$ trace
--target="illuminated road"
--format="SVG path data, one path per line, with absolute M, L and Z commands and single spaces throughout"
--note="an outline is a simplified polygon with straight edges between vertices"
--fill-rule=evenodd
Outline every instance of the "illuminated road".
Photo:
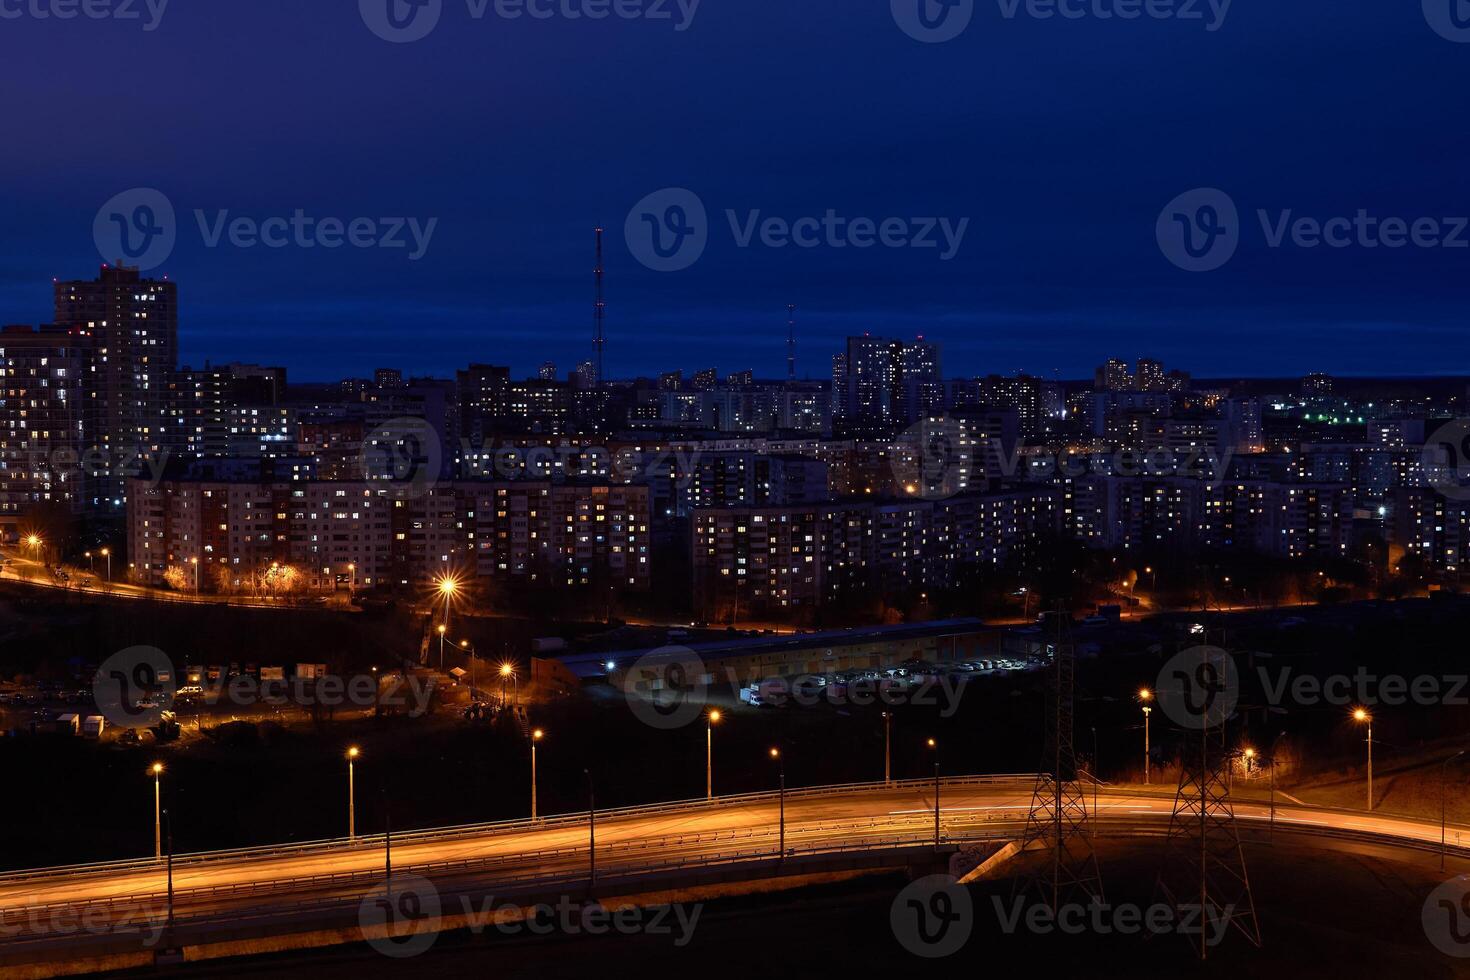
M 349 845 L 342 841 L 175 858 L 175 909 L 178 920 L 228 913 L 256 915 L 319 901 L 361 898 L 382 879 L 386 853 L 381 836 Z M 678 804 L 598 815 L 597 860 L 599 876 L 770 859 L 777 853 L 779 800 L 772 794 L 707 803 Z M 405 834 L 392 841 L 394 875 L 413 873 L 497 887 L 534 884 L 568 888 L 585 886 L 589 854 L 586 814 L 550 818 L 537 825 L 524 822 Z M 918 781 L 885 788 L 880 784 L 791 792 L 786 799 L 786 847 L 796 855 L 876 850 L 933 841 L 933 783 Z M 22 909 L 63 905 L 104 916 L 162 915 L 167 882 L 161 864 L 134 861 L 95 867 L 39 871 L 0 876 L 0 922 L 23 921 Z M 1033 786 L 1028 778 L 996 777 L 989 780 L 946 780 L 941 789 L 941 822 L 944 841 L 1013 839 L 1026 816 Z M 1439 845 L 1440 826 L 1401 818 L 1294 806 L 1277 806 L 1275 820 L 1278 831 L 1291 834 L 1372 835 L 1390 844 Z M 1097 800 L 1104 834 L 1159 833 L 1168 824 L 1173 795 L 1103 788 Z M 1270 818 L 1266 804 L 1236 802 L 1243 827 L 1260 826 Z M 0 946 L 29 936 L 27 927 L 10 925 L 0 937 Z M 1449 832 L 1449 845 L 1470 844 L 1470 828 L 1454 827 Z

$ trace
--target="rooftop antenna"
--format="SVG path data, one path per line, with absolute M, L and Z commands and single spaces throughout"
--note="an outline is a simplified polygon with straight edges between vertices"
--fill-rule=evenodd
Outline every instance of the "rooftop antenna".
M 596 257 L 595 276 L 596 288 L 595 311 L 595 330 L 596 372 L 595 381 L 598 386 L 602 384 L 604 376 L 604 358 L 606 341 L 605 334 L 605 320 L 606 306 L 604 297 L 603 228 L 599 226 L 596 230 Z
M 788 384 L 794 384 L 796 380 L 796 344 L 794 315 L 797 307 L 793 304 L 787 306 L 788 312 L 788 354 L 787 358 L 788 374 Z

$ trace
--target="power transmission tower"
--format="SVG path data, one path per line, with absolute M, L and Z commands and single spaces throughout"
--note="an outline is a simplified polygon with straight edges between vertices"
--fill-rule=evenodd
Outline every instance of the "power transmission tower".
M 1087 793 L 1080 780 L 1074 745 L 1074 695 L 1075 651 L 1070 634 L 1070 611 L 1062 610 L 1056 613 L 1057 626 L 1052 671 L 1046 694 L 1044 750 L 1020 851 L 1046 850 L 1050 858 L 1028 878 L 1019 882 L 1017 892 L 1035 892 L 1054 914 L 1068 902 L 1103 903 L 1103 884 L 1093 841 L 1094 827 L 1089 813 Z
M 1213 701 L 1206 702 L 1196 730 L 1187 731 L 1181 751 L 1181 773 L 1155 891 L 1156 898 L 1175 909 L 1178 923 L 1195 922 L 1200 960 L 1208 958 L 1210 935 L 1223 936 L 1232 926 L 1259 948 L 1262 939 L 1230 792 L 1230 768 L 1238 754 L 1226 747 L 1226 731 L 1233 698 L 1218 711 Z M 1220 649 L 1201 645 L 1199 652 L 1199 671 L 1203 676 L 1214 672 Z

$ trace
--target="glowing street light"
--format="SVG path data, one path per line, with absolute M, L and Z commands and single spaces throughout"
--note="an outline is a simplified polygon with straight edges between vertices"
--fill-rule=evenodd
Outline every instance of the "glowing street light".
M 783 861 L 786 854 L 785 839 L 784 805 L 785 793 L 785 783 L 784 764 L 780 750 L 773 746 L 769 751 L 769 756 L 776 764 L 778 768 L 779 790 L 779 860 Z
M 156 762 L 148 769 L 155 779 L 155 860 L 161 860 L 163 856 L 162 847 L 161 812 L 161 776 L 164 770 L 162 762 Z
M 884 721 L 884 740 L 885 744 L 884 761 L 884 779 L 885 785 L 891 785 L 891 728 L 893 713 L 889 711 L 885 711 L 881 713 Z
M 707 766 L 707 800 L 713 800 L 712 781 L 712 732 L 714 724 L 721 720 L 722 714 L 718 709 L 713 709 L 707 713 L 707 754 L 706 758 Z
M 515 668 L 515 665 L 509 662 L 503 662 L 499 668 L 499 673 L 502 680 L 501 704 L 504 705 L 505 701 L 505 682 L 507 678 L 512 679 L 515 701 L 518 706 L 518 673 Z
M 442 673 L 444 662 L 444 639 L 449 627 L 450 617 L 450 604 L 453 597 L 457 594 L 459 587 L 458 581 L 450 576 L 445 576 L 438 580 L 437 590 L 444 597 L 444 616 L 443 621 L 438 628 L 440 639 L 440 670 Z
M 1153 698 L 1153 692 L 1147 688 L 1141 688 L 1137 697 L 1142 704 L 1142 710 L 1144 717 L 1145 745 L 1145 785 L 1151 784 L 1151 761 L 1150 738 L 1150 716 L 1152 709 L 1149 704 Z
M 355 841 L 355 777 L 354 768 L 355 760 L 360 756 L 360 749 L 354 746 L 348 749 L 346 755 L 348 763 L 349 785 L 349 832 L 348 837 L 349 841 Z
M 1367 729 L 1367 808 L 1370 812 L 1373 808 L 1373 783 L 1372 750 L 1373 739 L 1372 732 L 1372 716 L 1364 708 L 1356 708 L 1352 716 L 1354 721 L 1360 724 L 1365 724 Z
M 531 792 L 530 807 L 532 820 L 537 820 L 537 774 L 536 751 L 537 743 L 544 738 L 545 734 L 543 730 L 539 728 L 531 732 Z
M 937 740 L 931 736 L 927 741 L 927 747 L 934 751 L 934 838 L 936 853 L 939 849 L 941 837 L 940 822 L 940 759 Z
M 105 547 L 100 550 L 100 554 L 106 559 L 106 566 L 107 570 L 106 577 L 106 581 L 110 583 L 111 579 L 111 557 L 112 553 L 110 547 Z

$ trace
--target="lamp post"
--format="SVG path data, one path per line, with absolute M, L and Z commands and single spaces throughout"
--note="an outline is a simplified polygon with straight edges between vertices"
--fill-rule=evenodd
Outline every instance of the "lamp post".
M 165 766 L 160 762 L 155 762 L 150 768 L 150 773 L 154 776 L 155 786 L 154 802 L 155 820 L 155 860 L 162 859 L 161 804 L 161 776 Z
M 95 574 L 95 560 L 93 552 L 87 550 L 84 554 L 89 563 L 89 574 Z
M 502 680 L 501 701 L 502 706 L 506 704 L 505 691 L 505 685 L 506 679 L 510 679 L 514 686 L 515 702 L 518 706 L 518 674 L 513 664 L 507 662 L 501 664 L 499 671 Z
M 1440 871 L 1445 871 L 1447 843 L 1446 794 L 1446 775 L 1448 765 L 1466 754 L 1466 750 L 1462 750 L 1445 759 L 1441 764 L 1440 781 L 1441 831 Z
M 884 741 L 885 745 L 884 760 L 884 779 L 885 785 L 891 785 L 891 732 L 892 712 L 885 711 L 881 713 L 884 721 Z
M 194 588 L 197 595 L 200 592 L 199 561 L 198 557 L 191 557 L 190 562 L 193 567 L 194 577 Z
M 348 762 L 349 790 L 349 805 L 348 809 L 349 825 L 348 839 L 350 843 L 355 840 L 355 762 L 361 751 L 355 746 L 347 750 L 346 757 Z
M 438 588 L 444 599 L 444 618 L 438 630 L 440 638 L 440 670 L 442 673 L 444 658 L 444 637 L 448 630 L 450 621 L 450 603 L 458 588 L 458 582 L 454 578 L 446 576 L 440 580 Z
M 934 751 L 934 845 L 937 853 L 940 848 L 941 833 L 940 826 L 940 815 L 941 811 L 940 794 L 941 787 L 940 782 L 940 764 L 939 750 L 937 740 L 931 737 L 927 741 L 928 747 Z
M 471 666 L 470 673 L 470 691 L 472 702 L 473 702 L 475 695 L 476 680 L 475 676 L 476 656 L 477 652 L 467 639 L 460 641 L 459 646 L 468 655 Z
M 784 764 L 780 750 L 774 747 L 769 750 L 770 758 L 776 763 L 778 770 L 779 815 L 778 819 L 779 831 L 779 845 L 778 859 L 784 862 L 786 852 L 785 841 L 784 802 L 785 794 L 785 783 Z
M 1372 751 L 1373 738 L 1372 731 L 1372 716 L 1364 708 L 1358 708 L 1353 713 L 1354 721 L 1366 725 L 1367 735 L 1367 808 L 1370 813 L 1373 808 L 1373 774 Z
M 161 820 L 167 827 L 165 836 L 167 845 L 166 855 L 167 859 L 166 868 L 167 896 L 167 926 L 171 931 L 174 923 L 174 894 L 172 864 L 173 860 L 173 853 L 172 836 L 170 815 L 168 810 L 161 810 Z
M 596 887 L 596 875 L 595 800 L 595 789 L 592 775 L 590 770 L 583 770 L 587 781 L 589 800 L 589 887 Z
M 1151 690 L 1144 688 L 1139 691 L 1138 697 L 1142 705 L 1142 710 L 1144 718 L 1145 750 L 1145 784 L 1149 785 L 1151 781 L 1150 718 L 1152 709 L 1148 702 L 1152 701 L 1153 695 Z
M 350 586 L 349 584 L 350 595 L 356 592 L 356 577 L 357 565 L 354 563 L 349 563 L 347 567 L 350 575 Z
M 537 820 L 537 767 L 536 752 L 537 744 L 544 736 L 544 730 L 537 728 L 531 734 L 531 745 L 530 749 L 531 761 L 531 780 L 530 813 L 532 821 Z
M 101 549 L 100 553 L 106 560 L 106 580 L 110 585 L 111 577 L 111 557 L 112 553 L 110 547 L 105 547 Z
M 720 710 L 714 709 L 707 713 L 707 739 L 706 766 L 707 800 L 713 801 L 712 760 L 712 733 L 714 724 L 720 721 L 722 716 Z

